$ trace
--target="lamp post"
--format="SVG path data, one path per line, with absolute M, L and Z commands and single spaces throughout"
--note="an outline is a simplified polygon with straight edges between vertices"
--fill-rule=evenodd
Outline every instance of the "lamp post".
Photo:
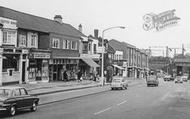
M 104 35 L 105 31 L 106 31 L 117 28 L 124 29 L 126 28 L 122 26 L 116 26 L 114 27 L 110 27 L 106 29 L 105 28 L 102 32 L 102 56 L 101 69 L 101 84 L 103 87 L 104 83 L 104 53 L 105 49 L 104 44 Z

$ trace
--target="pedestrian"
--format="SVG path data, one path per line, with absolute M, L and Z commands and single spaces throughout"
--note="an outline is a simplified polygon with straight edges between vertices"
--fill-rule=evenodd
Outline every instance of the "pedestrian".
M 77 74 L 78 80 L 78 81 L 82 81 L 82 72 L 79 70 Z
M 67 81 L 68 81 L 68 75 L 66 69 L 63 74 L 64 80 Z

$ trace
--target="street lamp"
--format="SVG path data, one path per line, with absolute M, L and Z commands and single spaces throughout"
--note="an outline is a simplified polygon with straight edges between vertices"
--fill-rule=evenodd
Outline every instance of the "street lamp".
M 102 60 L 101 64 L 102 62 L 101 67 L 101 84 L 103 87 L 104 83 L 104 50 L 105 52 L 104 43 L 104 32 L 109 30 L 117 28 L 124 29 L 126 28 L 122 26 L 116 26 L 114 27 L 110 27 L 106 29 L 105 28 L 102 32 Z

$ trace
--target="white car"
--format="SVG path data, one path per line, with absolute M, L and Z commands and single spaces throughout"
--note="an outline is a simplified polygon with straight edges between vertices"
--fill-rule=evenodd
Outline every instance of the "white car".
M 187 82 L 188 80 L 188 76 L 185 75 L 181 77 L 184 82 Z
M 117 89 L 127 89 L 128 85 L 128 82 L 125 78 L 121 77 L 115 77 L 111 83 L 111 88 L 112 90 Z
M 183 83 L 182 77 L 180 76 L 176 76 L 175 81 L 175 83 Z

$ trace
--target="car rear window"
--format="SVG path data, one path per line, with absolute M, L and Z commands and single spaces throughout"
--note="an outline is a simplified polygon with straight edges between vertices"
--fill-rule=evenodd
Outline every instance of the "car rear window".
M 11 90 L 9 89 L 0 89 L 0 96 L 5 97 L 10 97 L 11 95 Z

